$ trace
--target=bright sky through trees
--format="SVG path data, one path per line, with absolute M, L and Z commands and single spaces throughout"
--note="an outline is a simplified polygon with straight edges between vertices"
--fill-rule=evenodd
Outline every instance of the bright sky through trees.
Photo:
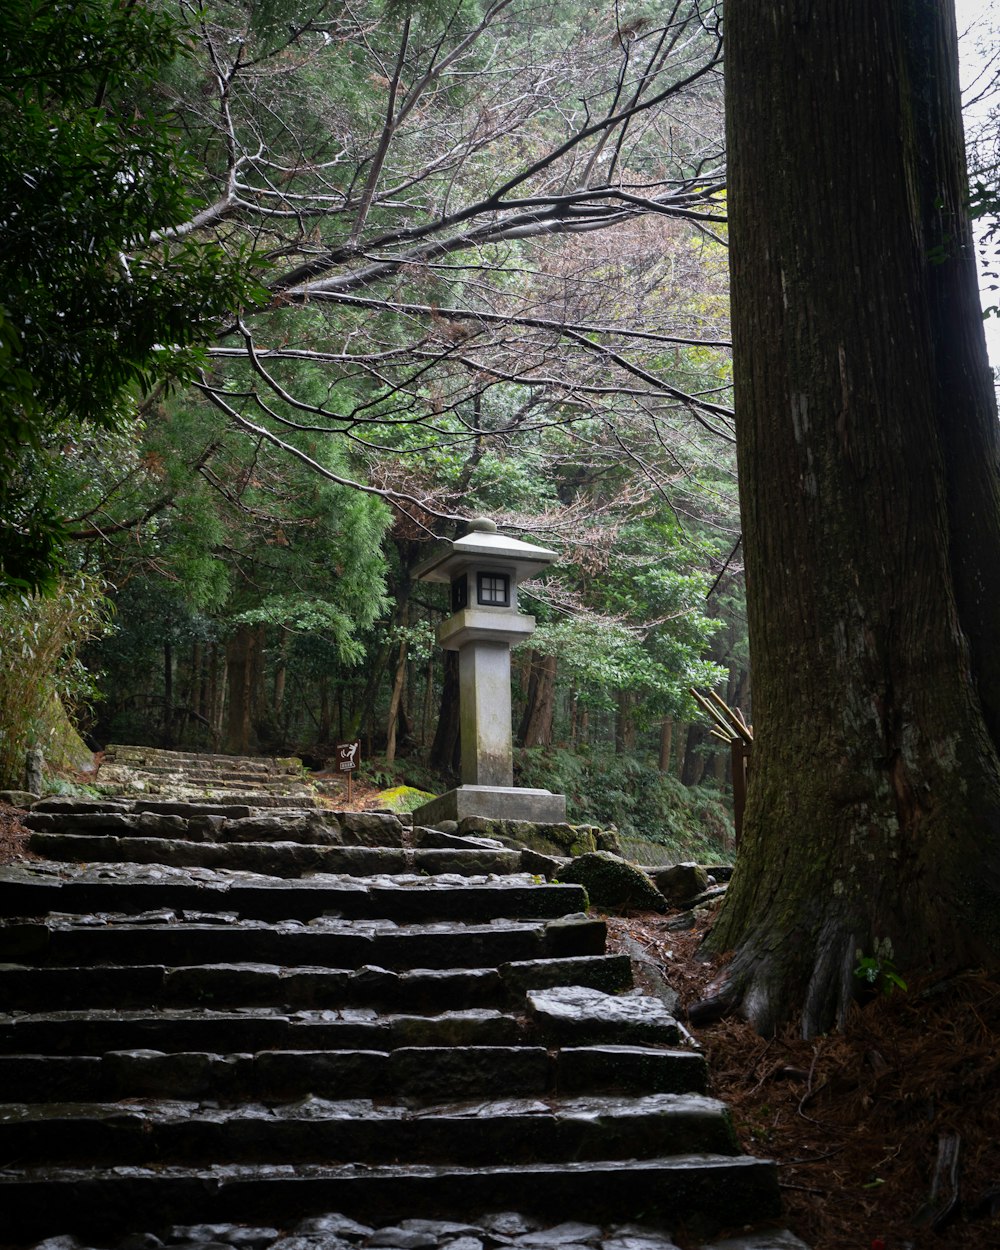
M 990 30 L 995 26 L 998 11 L 997 0 L 955 0 L 963 93 L 963 101 L 966 106 L 966 129 L 968 134 L 976 121 L 984 120 L 991 106 L 993 92 L 981 95 L 988 82 L 996 73 L 996 67 L 986 65 L 990 58 L 982 45 L 988 40 Z M 1000 318 L 990 317 L 985 320 L 986 339 L 991 362 L 995 368 L 1000 366 Z M 996 291 L 984 290 L 983 295 L 983 306 L 996 303 Z M 990 279 L 982 278 L 984 283 Z

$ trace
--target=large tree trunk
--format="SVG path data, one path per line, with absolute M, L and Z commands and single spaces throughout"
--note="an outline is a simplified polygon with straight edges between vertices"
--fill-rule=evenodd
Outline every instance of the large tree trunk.
M 936 0 L 730 0 L 726 17 L 735 383 L 755 724 L 753 767 L 740 857 L 711 945 L 737 951 L 704 1011 L 738 1008 L 764 1032 L 797 1015 L 807 1036 L 839 1020 L 852 997 L 859 952 L 892 960 L 905 974 L 997 960 L 1000 857 L 1000 767 L 980 698 L 996 704 L 995 658 L 984 658 L 983 621 L 997 619 L 1000 601 L 992 568 L 999 556 L 995 414 L 985 388 L 985 351 L 960 199 L 962 150 L 957 138 L 957 70 L 953 11 Z M 947 243 L 940 242 L 940 202 L 947 206 Z
M 708 758 L 702 749 L 709 738 L 708 728 L 700 722 L 693 722 L 688 727 L 683 758 L 680 773 L 681 782 L 686 786 L 698 786 L 703 779 Z
M 460 712 L 459 691 L 460 685 L 458 651 L 445 651 L 443 657 L 443 674 L 441 700 L 436 730 L 429 757 L 430 766 L 444 773 L 458 774 L 461 762 L 460 737 Z
M 256 745 L 253 732 L 253 717 L 255 698 L 258 689 L 263 638 L 263 627 L 240 626 L 227 643 L 226 652 L 227 671 L 229 679 L 229 699 L 224 742 L 225 751 L 235 754 L 245 754 Z
M 519 729 L 518 737 L 522 747 L 550 746 L 553 738 L 557 659 L 554 655 L 544 655 L 532 650 L 526 702 Z
M 400 638 L 395 674 L 387 719 L 387 738 L 385 755 L 386 761 L 391 762 L 395 759 L 398 723 L 407 673 L 408 653 L 406 633 Z M 404 605 L 399 622 L 404 629 L 407 623 L 407 605 Z

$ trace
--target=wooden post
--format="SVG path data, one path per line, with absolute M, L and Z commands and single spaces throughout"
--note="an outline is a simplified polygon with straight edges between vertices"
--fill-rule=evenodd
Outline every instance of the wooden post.
M 748 780 L 751 750 L 751 742 L 735 736 L 731 741 L 732 776 L 734 811 L 735 844 L 738 848 L 741 838 Z

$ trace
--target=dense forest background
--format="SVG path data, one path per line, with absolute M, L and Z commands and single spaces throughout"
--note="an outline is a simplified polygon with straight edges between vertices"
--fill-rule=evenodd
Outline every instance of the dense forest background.
M 539 630 L 513 660 L 520 781 L 567 790 L 575 810 L 652 832 L 669 824 L 683 787 L 727 788 L 727 751 L 715 751 L 687 690 L 712 687 L 751 716 L 731 408 L 719 5 L 702 1 L 591 3 L 586 0 L 212 0 L 200 7 L 166 1 L 123 10 L 99 0 L 73 6 L 73 20 L 36 0 L 18 0 L 9 11 L 0 111 L 6 145 L 1 176 L 13 246 L 6 251 L 1 363 L 11 416 L 4 430 L 5 597 L 0 608 L 0 784 L 18 784 L 26 748 L 37 742 L 53 756 L 67 708 L 94 749 L 114 740 L 202 750 L 296 754 L 321 768 L 336 742 L 361 737 L 364 757 L 430 787 L 457 767 L 456 675 L 433 637 L 447 604 L 412 575 L 434 537 L 458 537 L 467 519 L 488 514 L 506 531 L 559 550 L 556 566 L 523 594 Z

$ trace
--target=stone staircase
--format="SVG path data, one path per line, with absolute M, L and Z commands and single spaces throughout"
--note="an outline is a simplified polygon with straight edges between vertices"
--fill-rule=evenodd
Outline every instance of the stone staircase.
M 251 801 L 256 808 L 282 807 L 293 801 L 305 807 L 314 804 L 313 791 L 305 780 L 301 761 L 296 758 L 257 757 L 175 751 L 152 747 L 109 744 L 103 752 L 95 780 L 103 791 L 169 797 L 175 799 L 207 799 L 221 804 Z
M 502 1246 L 670 1250 L 668 1230 L 694 1237 L 773 1220 L 780 1211 L 774 1166 L 740 1154 L 724 1106 L 705 1095 L 705 1061 L 661 999 L 635 990 L 628 957 L 605 954 L 605 922 L 588 914 L 582 887 L 543 881 L 522 870 L 519 851 L 433 829 L 407 829 L 393 816 L 221 802 L 181 802 L 136 797 L 90 802 L 43 800 L 26 816 L 33 858 L 0 867 L 0 1235 L 5 1246 L 66 1234 L 91 1240 L 73 1245 L 236 1245 L 293 1250 L 421 1246 L 465 1250 Z M 801 1247 L 790 1235 L 767 1233 L 716 1244 L 737 1247 Z

